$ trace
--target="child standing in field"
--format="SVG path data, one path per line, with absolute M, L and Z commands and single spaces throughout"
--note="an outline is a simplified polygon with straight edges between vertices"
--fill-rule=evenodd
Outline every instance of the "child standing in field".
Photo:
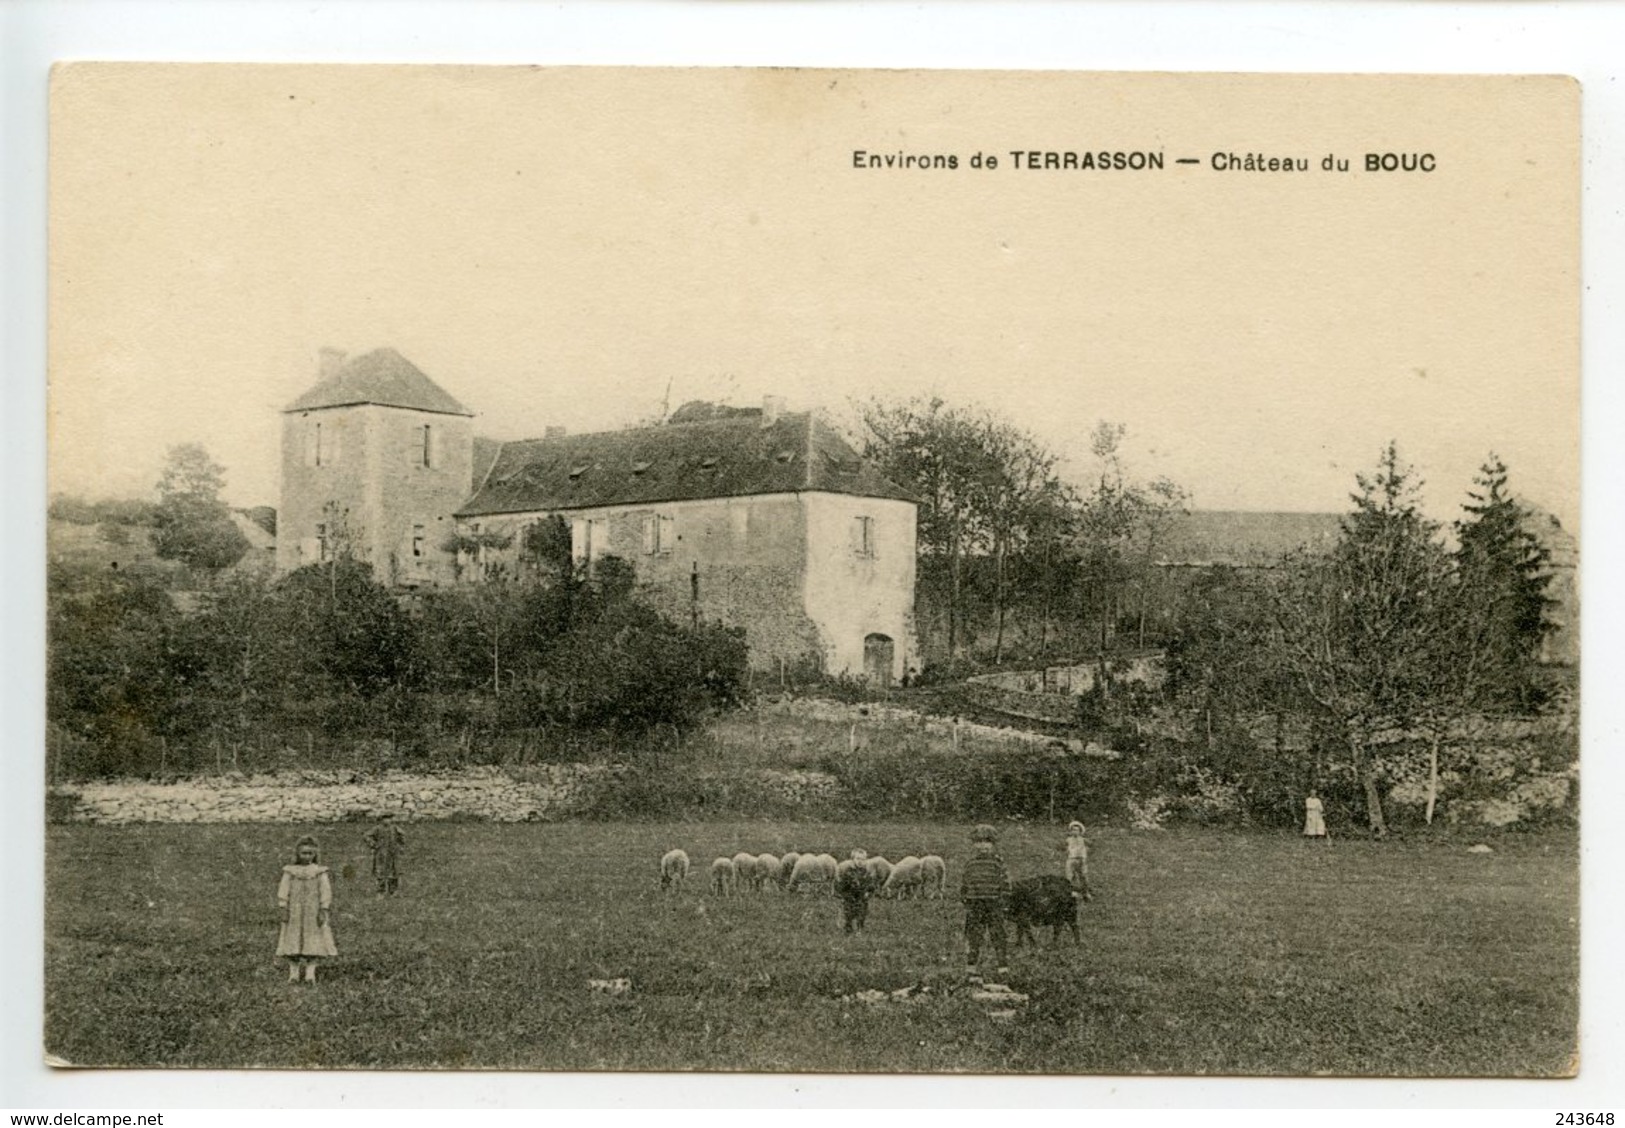
M 399 886 L 399 856 L 405 844 L 405 836 L 393 819 L 393 813 L 386 811 L 381 816 L 380 824 L 368 833 L 365 840 L 372 854 L 372 871 L 376 882 L 378 894 L 397 895 Z
M 841 902 L 843 931 L 848 934 L 864 932 L 869 898 L 874 890 L 874 879 L 866 865 L 867 853 L 861 849 L 853 849 L 848 861 L 837 867 L 834 892 Z
M 1329 841 L 1329 837 L 1324 818 L 1323 805 L 1317 790 L 1311 790 L 1305 801 L 1305 820 L 1303 836 Z
M 1088 885 L 1088 846 L 1085 836 L 1085 828 L 1081 822 L 1074 821 L 1069 824 L 1066 840 L 1066 878 L 1080 900 L 1089 901 L 1093 898 Z
M 294 863 L 283 867 L 277 894 L 281 926 L 276 955 L 289 959 L 289 982 L 316 982 L 316 960 L 337 955 L 330 923 L 332 886 L 327 867 L 319 864 L 319 847 L 315 837 L 303 836 L 296 842 Z
M 1011 883 L 1004 861 L 994 851 L 994 829 L 984 824 L 977 827 L 973 837 L 975 854 L 966 864 L 962 872 L 961 897 L 966 909 L 965 930 L 968 947 L 967 970 L 973 974 L 977 971 L 983 940 L 990 937 L 997 955 L 1000 974 L 1007 972 L 1007 943 L 1005 919 Z

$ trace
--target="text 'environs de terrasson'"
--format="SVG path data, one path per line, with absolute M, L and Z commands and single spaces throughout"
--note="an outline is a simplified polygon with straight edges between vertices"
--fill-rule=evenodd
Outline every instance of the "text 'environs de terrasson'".
M 1154 171 L 1166 168 L 1163 151 L 1139 150 L 1060 151 L 1048 150 L 1007 150 L 1003 155 L 979 152 L 964 161 L 972 169 L 996 169 L 1002 166 L 1023 171 Z M 1270 155 L 1257 152 L 1215 151 L 1202 163 L 1219 172 L 1309 172 L 1313 166 L 1308 157 Z M 923 154 L 900 151 L 885 153 L 854 149 L 852 156 L 853 168 L 866 169 L 958 170 L 962 163 L 959 154 Z M 1432 172 L 1437 167 L 1432 153 L 1365 153 L 1364 168 L 1367 172 L 1415 171 Z M 1321 161 L 1318 167 L 1328 171 L 1348 171 L 1349 160 L 1332 155 Z M 1199 164 L 1194 158 L 1179 161 L 1185 164 Z

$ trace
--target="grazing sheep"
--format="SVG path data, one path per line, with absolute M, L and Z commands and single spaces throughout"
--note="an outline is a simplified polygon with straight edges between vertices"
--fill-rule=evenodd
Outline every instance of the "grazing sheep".
M 733 856 L 732 861 L 735 868 L 740 891 L 755 891 L 760 889 L 760 882 L 757 870 L 756 855 L 741 851 Z
M 725 857 L 718 857 L 713 862 L 711 868 L 711 889 L 714 894 L 720 896 L 733 896 L 737 893 L 738 874 L 732 859 Z
M 763 853 L 756 858 L 757 882 L 759 888 L 763 887 L 770 881 L 782 887 L 783 882 L 780 859 L 769 853 Z
M 922 862 L 920 858 L 910 855 L 895 863 L 881 892 L 882 897 L 893 898 L 902 898 L 918 894 L 923 878 Z
M 821 886 L 828 891 L 834 880 L 836 868 L 835 860 L 830 855 L 802 855 L 798 859 L 792 872 L 788 888 L 790 892 L 796 892 L 804 887 Z
M 893 866 L 885 857 L 879 855 L 868 858 L 865 864 L 876 889 L 881 889 L 892 872 Z
M 788 889 L 795 867 L 801 856 L 798 852 L 792 850 L 784 855 L 781 859 L 778 880 L 781 889 Z
M 663 890 L 679 891 L 686 880 L 690 869 L 690 858 L 683 849 L 671 849 L 662 857 L 660 865 L 660 885 Z
M 922 883 L 922 895 L 927 898 L 942 899 L 945 893 L 946 879 L 946 863 L 942 857 L 934 854 L 928 854 L 921 858 Z

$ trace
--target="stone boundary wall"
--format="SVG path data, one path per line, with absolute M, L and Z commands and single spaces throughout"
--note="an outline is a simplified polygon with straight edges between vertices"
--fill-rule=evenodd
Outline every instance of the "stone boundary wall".
M 430 775 L 394 771 L 372 776 L 354 772 L 294 771 L 269 775 L 202 777 L 167 782 L 103 781 L 59 785 L 48 790 L 66 821 L 113 825 L 140 823 L 302 823 L 373 819 L 387 811 L 404 822 L 471 819 L 501 822 L 548 821 L 570 817 L 584 810 L 598 786 L 611 786 L 620 768 L 603 765 L 538 765 L 512 771 L 480 766 Z M 839 781 L 823 772 L 760 770 L 751 775 L 792 803 L 829 800 L 839 792 Z M 731 777 L 702 775 L 724 792 Z
M 588 787 L 610 769 L 588 765 L 546 765 L 525 769 L 523 780 L 495 768 L 477 767 L 432 776 L 391 771 L 370 777 L 354 772 L 297 771 L 267 775 L 200 777 L 171 782 L 101 781 L 59 785 L 49 793 L 72 802 L 72 821 L 111 824 L 146 822 L 169 823 L 236 823 L 327 822 L 374 817 L 387 811 L 404 820 L 472 818 L 504 822 L 534 821 L 568 816 L 580 806 Z
M 1099 659 L 1084 662 L 1053 665 L 1037 670 L 1002 671 L 970 676 L 966 682 L 1015 693 L 1069 697 L 1080 696 L 1093 691 L 1098 673 Z M 1156 651 L 1134 655 L 1109 657 L 1106 661 L 1115 684 L 1139 684 L 1154 688 L 1161 687 L 1166 677 L 1165 653 Z

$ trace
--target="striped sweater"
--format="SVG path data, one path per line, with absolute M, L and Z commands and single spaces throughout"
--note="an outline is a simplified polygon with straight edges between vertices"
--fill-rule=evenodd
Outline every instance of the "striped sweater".
M 1002 900 L 1010 893 L 1011 883 L 1004 861 L 996 854 L 975 856 L 965 863 L 962 874 L 961 897 L 965 902 L 976 901 Z

